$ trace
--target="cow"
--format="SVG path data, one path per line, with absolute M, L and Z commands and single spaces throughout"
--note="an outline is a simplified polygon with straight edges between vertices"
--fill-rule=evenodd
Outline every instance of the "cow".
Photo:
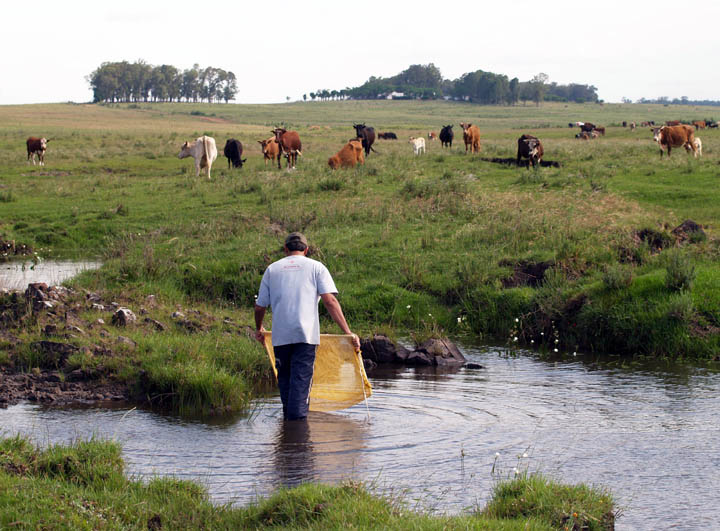
M 702 156 L 702 142 L 700 138 L 699 137 L 695 137 L 693 141 L 693 144 L 695 148 L 694 157 L 697 158 L 698 156 Z M 690 151 L 691 150 L 687 147 L 689 146 L 685 146 L 686 151 Z
M 577 124 L 580 128 L 582 132 L 585 132 L 589 133 L 596 129 L 596 127 L 594 124 L 587 122 L 577 122 Z
M 708 124 L 709 129 L 710 128 L 718 128 L 718 122 L 712 122 Z
M 431 132 L 428 133 L 428 139 L 432 141 L 438 140 L 437 139 L 437 135 L 436 133 L 431 131 Z
M 605 127 L 596 126 L 593 130 L 600 134 L 604 136 L 605 134 Z
M 575 135 L 575 139 L 589 140 L 597 138 L 600 134 L 595 131 L 587 132 L 583 131 Z
M 359 164 L 364 164 L 364 159 L 362 143 L 356 139 L 352 139 L 346 143 L 340 151 L 328 159 L 328 164 L 332 169 L 343 168 L 352 168 Z
M 569 124 L 568 122 L 568 126 L 569 128 L 573 128 L 575 127 L 575 123 L 570 122 Z
M 470 123 L 463 123 L 465 122 L 459 124 L 463 129 L 463 139 L 465 144 L 466 154 L 469 147 L 472 153 L 478 153 L 480 150 L 480 133 L 478 127 Z
M 636 129 L 636 124 L 634 121 L 630 123 L 630 130 L 634 132 Z
M 442 127 L 439 136 L 441 143 L 442 147 L 452 147 L 453 137 L 454 139 L 454 133 L 452 129 L 453 125 L 447 125 Z
M 357 137 L 360 140 L 365 151 L 365 156 L 368 157 L 371 150 L 378 153 L 371 147 L 375 140 L 375 132 L 374 128 L 366 126 L 363 122 L 363 124 L 353 124 L 353 128 L 355 128 Z
M 397 135 L 393 132 L 382 132 L 377 135 L 380 139 L 392 140 L 391 139 L 397 140 Z
M 706 122 L 702 120 L 697 120 L 699 121 L 693 121 L 692 125 L 694 125 L 696 130 L 703 129 L 707 128 L 706 127 Z
M 681 122 L 678 120 L 668 120 L 670 121 L 666 121 L 665 125 L 668 126 L 676 126 L 681 125 Z
M 261 149 L 264 157 L 265 166 L 267 167 L 268 160 L 273 164 L 278 157 L 279 159 L 279 147 L 274 137 L 272 137 L 266 140 L 256 141 L 261 145 Z
M 654 139 L 659 145 L 661 158 L 665 149 L 667 149 L 668 157 L 670 157 L 672 147 L 684 147 L 689 152 L 692 150 L 696 154 L 696 147 L 694 143 L 694 131 L 692 126 L 682 124 L 674 126 L 664 126 L 653 129 Z
M 627 127 L 628 124 L 627 121 L 623 121 L 622 123 L 622 127 Z
M 521 159 L 529 159 L 533 166 L 534 167 L 538 165 L 542 159 L 544 152 L 543 146 L 538 138 L 532 135 L 524 134 L 518 139 L 518 145 L 516 162 L 519 166 Z
M 299 135 L 296 131 L 289 131 L 284 128 L 277 127 L 272 132 L 279 147 L 279 153 L 283 155 L 287 160 L 287 169 L 295 169 L 298 155 L 302 156 L 302 147 Z M 279 155 L 277 161 L 279 170 L 281 167 L 281 161 Z
M 240 169 L 247 159 L 242 159 L 243 147 L 241 142 L 235 139 L 228 139 L 224 148 L 224 154 L 228 160 L 228 168 L 234 167 Z
M 30 137 L 26 140 L 27 152 L 27 159 L 28 161 L 32 160 L 33 165 L 36 165 L 35 157 L 37 154 L 38 163 L 40 166 L 44 166 L 44 156 L 49 140 L 44 137 L 40 138 L 34 137 Z
M 211 167 L 217 156 L 216 144 L 214 138 L 204 135 L 191 142 L 185 141 L 177 158 L 182 159 L 191 156 L 195 159 L 196 176 L 199 176 L 201 169 L 206 168 L 208 180 L 211 178 Z
M 417 138 L 413 137 L 410 137 L 409 142 L 413 145 L 414 155 L 416 156 L 420 154 L 424 154 L 426 150 L 425 149 L 426 144 L 425 143 L 425 139 L 422 137 Z

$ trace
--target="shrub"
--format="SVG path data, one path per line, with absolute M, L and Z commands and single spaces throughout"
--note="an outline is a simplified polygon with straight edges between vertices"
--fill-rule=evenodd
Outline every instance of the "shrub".
M 695 268 L 690 257 L 678 250 L 679 249 L 674 249 L 667 252 L 665 259 L 665 267 L 666 271 L 665 286 L 672 291 L 679 291 L 690 290 L 695 279 L 696 275 Z
M 632 284 L 633 276 L 632 270 L 630 267 L 620 264 L 614 264 L 606 267 L 602 276 L 602 280 L 604 285 L 607 290 L 615 291 L 628 288 Z

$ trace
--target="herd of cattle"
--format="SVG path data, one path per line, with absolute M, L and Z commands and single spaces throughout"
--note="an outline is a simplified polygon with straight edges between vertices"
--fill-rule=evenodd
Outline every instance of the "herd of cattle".
M 694 135 L 696 130 L 719 127 L 715 120 L 701 120 L 688 124 L 670 120 L 663 126 L 656 127 L 654 121 L 641 122 L 641 127 L 650 127 L 653 132 L 653 137 L 660 147 L 661 158 L 665 150 L 670 155 L 672 148 L 683 147 L 695 156 L 702 155 L 702 141 Z M 371 151 L 377 153 L 373 147 L 376 137 L 385 140 L 398 140 L 395 132 L 381 132 L 376 135 L 374 128 L 363 124 L 352 124 L 356 134 L 334 155 L 328 159 L 328 165 L 333 169 L 354 167 L 365 162 Z M 281 127 L 273 129 L 271 138 L 259 141 L 266 166 L 268 162 L 281 168 L 281 156 L 287 158 L 287 169 L 295 169 L 298 156 L 302 156 L 302 144 L 298 133 Z M 193 157 L 197 176 L 205 169 L 209 180 L 212 165 L 218 154 L 215 139 L 204 135 L 191 142 L 184 142 L 177 158 Z M 540 140 L 533 135 L 523 134 L 518 140 L 516 163 L 537 165 L 542 161 L 544 149 Z M 228 161 L 228 167 L 242 168 L 247 159 L 243 157 L 243 145 L 239 140 L 232 138 L 227 140 L 223 152 Z M 30 137 L 26 140 L 28 161 L 44 166 L 44 157 L 49 139 L 45 138 Z M 461 122 L 465 152 L 480 153 L 480 131 L 476 124 Z M 580 127 L 580 132 L 574 136 L 579 139 L 588 140 L 605 135 L 605 128 L 591 122 L 569 122 L 569 128 Z M 439 139 L 443 148 L 451 148 L 454 137 L 453 125 L 444 125 L 438 134 L 432 131 L 427 134 L 431 142 Z M 410 137 L 409 141 L 416 156 L 426 153 L 425 137 Z M 623 126 L 635 130 L 636 122 L 622 122 Z

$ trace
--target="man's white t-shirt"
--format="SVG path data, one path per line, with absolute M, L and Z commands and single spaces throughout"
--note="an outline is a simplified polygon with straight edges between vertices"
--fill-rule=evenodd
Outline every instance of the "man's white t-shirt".
M 264 273 L 256 302 L 259 307 L 272 307 L 272 345 L 277 346 L 295 343 L 319 344 L 319 319 L 318 306 L 320 295 L 328 293 L 336 294 L 337 290 L 328 269 L 320 262 L 301 255 L 291 255 L 271 264 Z

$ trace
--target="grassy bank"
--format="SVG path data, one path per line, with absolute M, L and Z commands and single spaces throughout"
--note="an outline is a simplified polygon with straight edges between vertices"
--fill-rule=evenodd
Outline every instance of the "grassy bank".
M 47 528 L 58 529 L 256 529 L 270 527 L 301 529 L 342 529 L 351 528 L 374 529 L 572 529 L 611 529 L 614 523 L 615 510 L 612 498 L 607 492 L 582 485 L 573 486 L 563 485 L 538 475 L 525 476 L 498 483 L 487 507 L 459 516 L 436 516 L 410 511 L 401 499 L 384 497 L 373 493 L 360 484 L 347 483 L 340 486 L 306 485 L 290 490 L 282 490 L 245 508 L 212 505 L 203 487 L 191 482 L 172 479 L 153 479 L 146 483 L 126 478 L 119 445 L 95 440 L 39 450 L 23 438 L 0 439 L 0 528 L 27 529 Z
M 261 351 L 222 323 L 227 319 L 239 326 L 252 324 L 251 308 L 263 269 L 281 255 L 282 236 L 295 229 L 307 233 L 314 256 L 327 264 L 335 278 L 346 315 L 358 333 L 383 332 L 392 335 L 470 334 L 568 351 L 583 350 L 707 359 L 718 352 L 720 333 L 720 272 L 717 234 L 720 133 L 716 130 L 700 131 L 705 157 L 695 160 L 678 151 L 661 160 L 649 132 L 619 127 L 622 121 L 706 118 L 709 109 L 677 106 L 547 104 L 540 107 L 485 107 L 449 102 L 338 102 L 278 105 L 48 105 L 0 107 L 0 239 L 27 244 L 42 257 L 97 257 L 106 263 L 101 270 L 82 275 L 71 285 L 138 310 L 150 294 L 160 303 L 150 317 L 167 324 L 176 308 L 202 308 L 214 324 L 192 330 L 172 325 L 157 334 L 143 328 L 91 330 L 77 344 L 107 346 L 119 335 L 130 336 L 139 346 L 125 364 L 95 356 L 94 363 L 118 368 L 113 373 L 130 381 L 142 371 L 166 382 L 191 381 L 187 374 L 213 374 L 218 367 L 251 386 L 258 375 L 228 362 L 230 352 L 245 349 L 261 361 Z M 456 125 L 454 147 L 448 151 L 429 141 L 427 155 L 415 158 L 405 139 L 459 121 L 477 122 L 482 134 L 482 157 L 513 157 L 520 133 L 534 133 L 543 140 L 547 159 L 560 161 L 563 167 L 532 170 L 497 165 L 463 153 L 461 129 Z M 242 170 L 229 171 L 222 155 L 215 164 L 212 181 L 195 177 L 191 162 L 176 159 L 181 143 L 205 133 L 215 137 L 221 150 L 227 137 L 242 140 L 249 161 Z M 352 134 L 353 120 L 396 132 L 401 141 L 378 141 L 364 168 L 332 172 L 326 162 Z M 281 122 L 300 131 L 304 153 L 296 173 L 265 167 L 256 141 L 268 137 L 271 126 Z M 44 168 L 26 165 L 23 138 L 41 134 L 51 138 Z M 607 126 L 607 135 L 591 142 L 577 141 L 566 123 L 581 119 Z M 20 321 L 12 335 L 24 344 L 40 338 L 43 329 Z M 7 353 L 0 363 L 18 365 L 20 346 L 11 338 L 4 338 Z M 673 235 L 672 230 L 688 218 L 702 225 L 705 233 Z M 77 311 L 87 324 L 110 314 L 94 314 L 87 302 Z M 150 387 L 157 395 L 178 396 L 177 385 Z M 143 366 L 149 358 L 171 366 L 152 371 Z M 201 377 L 202 387 L 233 388 L 239 381 L 216 385 Z

